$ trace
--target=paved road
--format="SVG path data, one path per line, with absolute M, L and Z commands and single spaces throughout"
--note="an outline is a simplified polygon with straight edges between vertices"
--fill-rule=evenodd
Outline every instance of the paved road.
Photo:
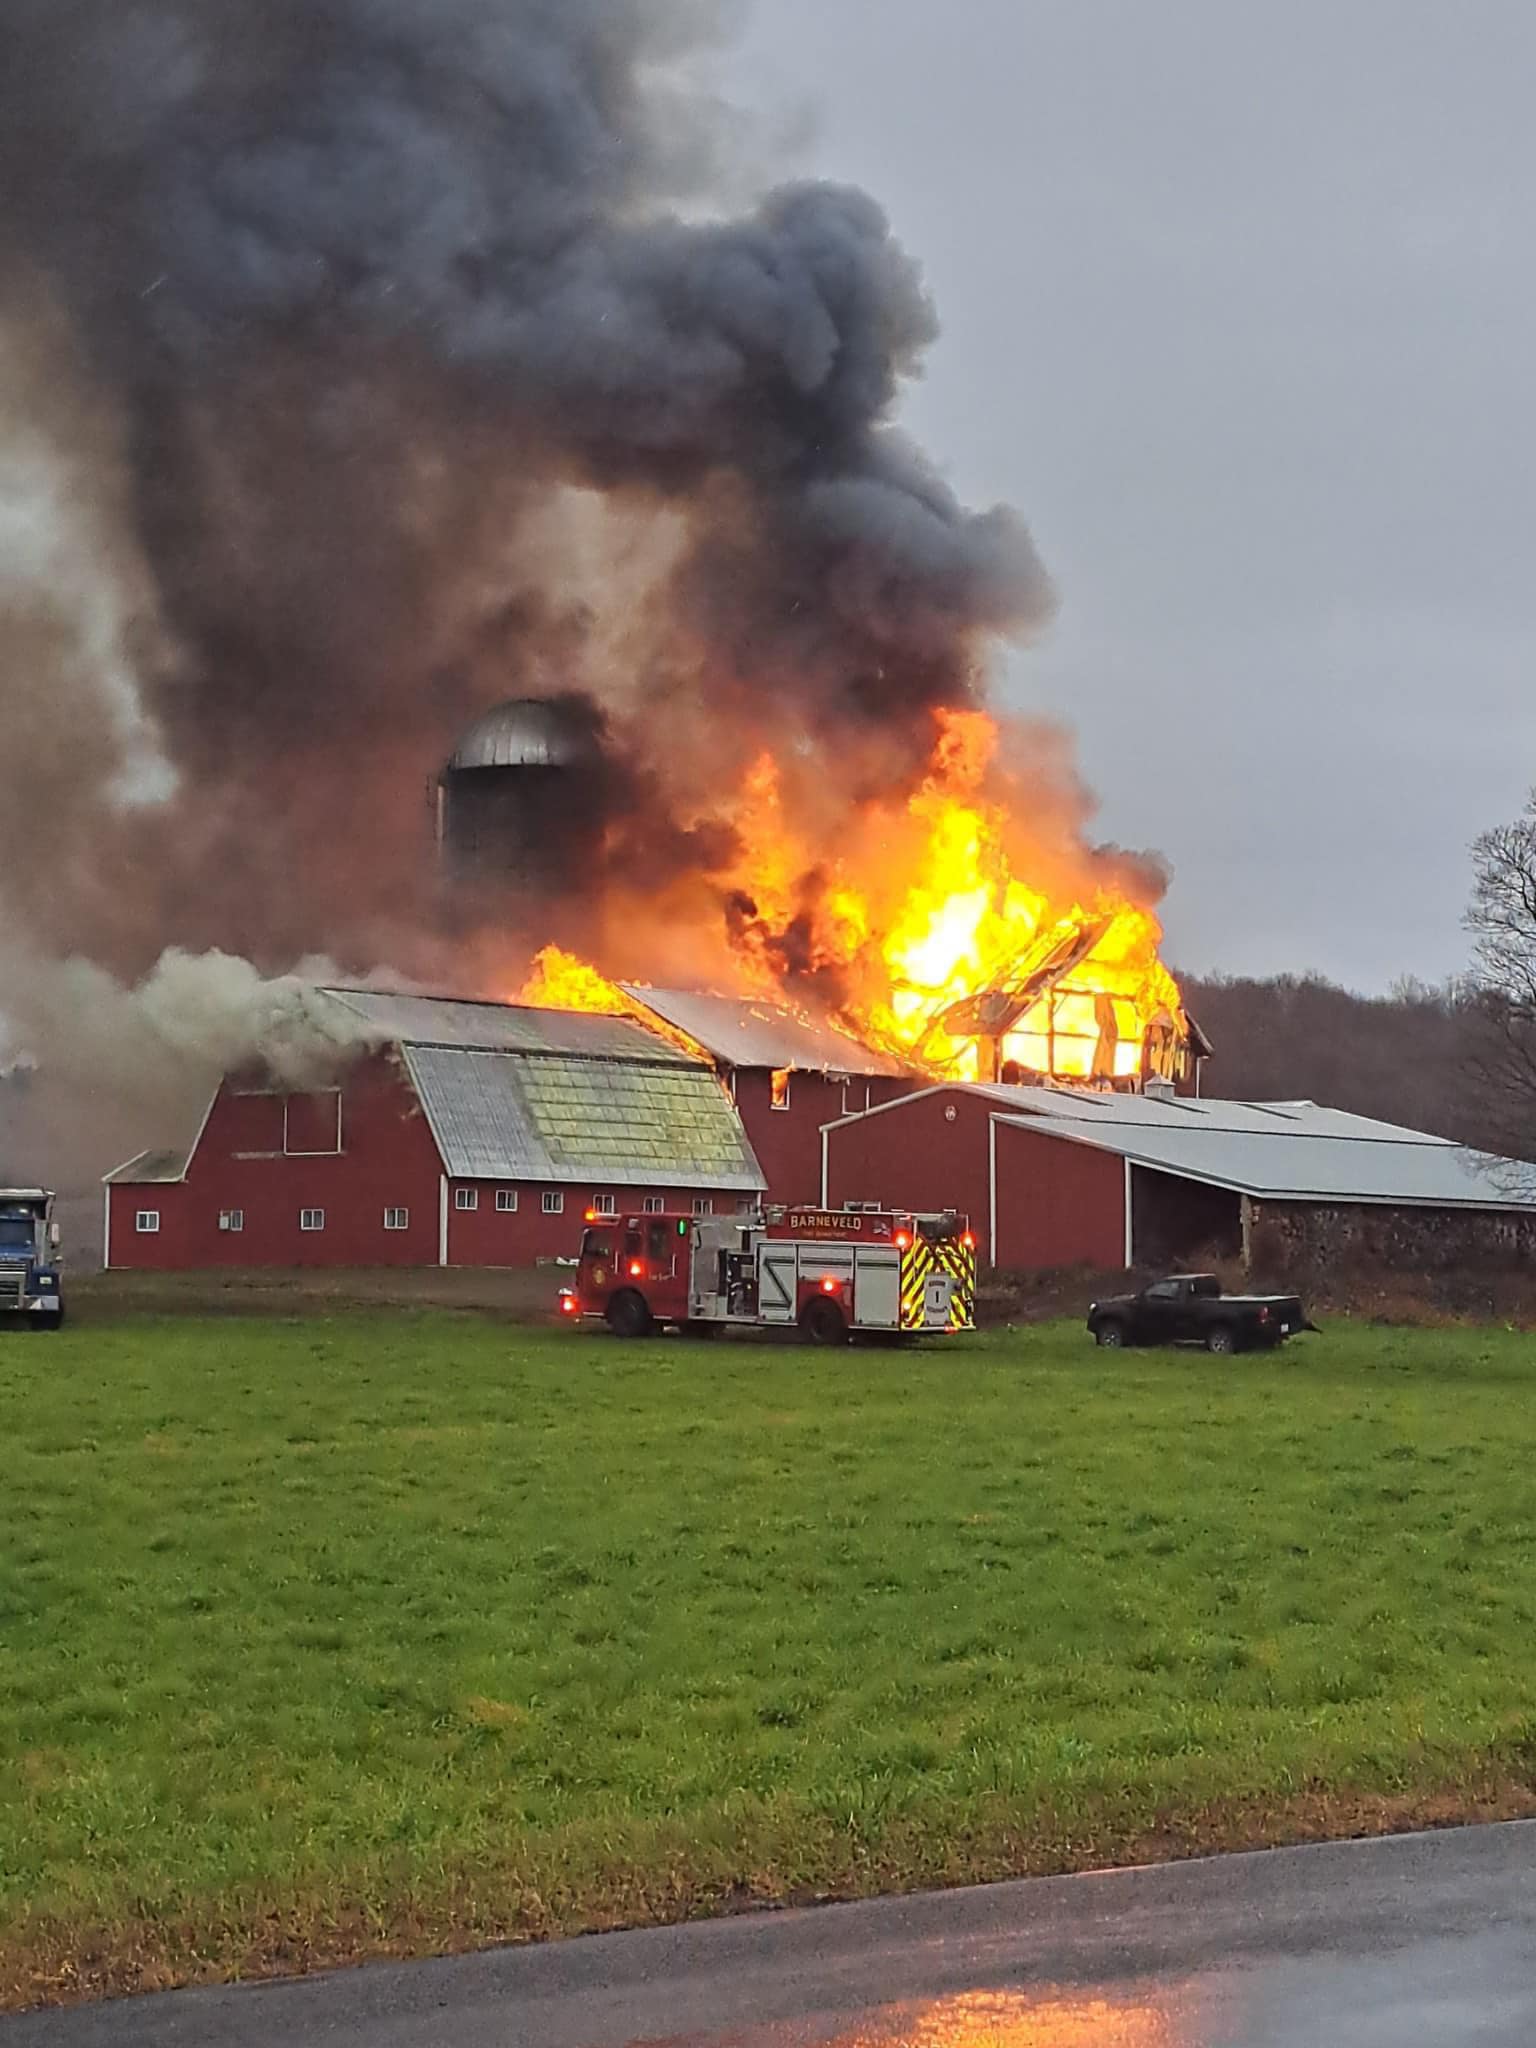
M 0 2022 L 0 2048 L 443 2048 L 1472 2048 L 1531 2048 L 1536 2041 L 1536 1821 L 1385 1842 L 1328 1846 L 731 1921 L 225 1991 L 201 1992 Z

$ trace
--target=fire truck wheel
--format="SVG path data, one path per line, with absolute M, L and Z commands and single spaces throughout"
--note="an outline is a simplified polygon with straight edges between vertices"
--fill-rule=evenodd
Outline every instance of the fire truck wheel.
M 848 1338 L 847 1324 L 839 1305 L 828 1299 L 817 1299 L 807 1306 L 801 1318 L 801 1327 L 812 1343 L 829 1346 L 844 1344 Z
M 607 1307 L 605 1319 L 611 1332 L 621 1338 L 638 1338 L 649 1334 L 653 1327 L 650 1311 L 643 1297 L 635 1290 L 624 1290 L 612 1297 Z

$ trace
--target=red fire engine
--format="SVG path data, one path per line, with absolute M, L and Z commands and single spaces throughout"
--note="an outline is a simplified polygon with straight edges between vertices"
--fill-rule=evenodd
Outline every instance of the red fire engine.
M 776 1208 L 763 1214 L 722 1219 L 663 1214 L 604 1217 L 589 1213 L 574 1286 L 561 1291 L 561 1312 L 569 1318 L 603 1318 L 616 1335 L 637 1338 L 665 1325 L 700 1334 L 728 1327 L 798 1328 L 816 1343 L 843 1343 L 856 1333 L 936 1334 L 974 1327 L 976 1243 L 965 1219 L 951 1212 L 936 1215 Z

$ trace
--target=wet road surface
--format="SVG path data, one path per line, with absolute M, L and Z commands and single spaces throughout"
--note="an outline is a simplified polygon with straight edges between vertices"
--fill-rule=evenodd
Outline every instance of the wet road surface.
M 1474 2048 L 1532 2048 L 1536 2041 L 1536 1821 L 1361 1844 L 1343 1844 L 750 1918 L 406 1966 L 383 1966 L 291 1983 L 187 1994 L 0 2021 L 0 2048 L 476 2048 Z

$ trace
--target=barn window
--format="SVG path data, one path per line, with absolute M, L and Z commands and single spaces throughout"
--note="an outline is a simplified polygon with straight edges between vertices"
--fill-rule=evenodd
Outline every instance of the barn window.
M 305 1208 L 300 1210 L 300 1228 L 302 1232 L 311 1233 L 322 1232 L 325 1227 L 325 1211 L 320 1208 Z
M 157 1234 L 160 1228 L 160 1212 L 156 1210 L 142 1210 L 137 1212 L 135 1227 L 138 1234 Z
M 771 1076 L 771 1108 L 777 1111 L 787 1111 L 790 1107 L 791 1069 L 774 1070 Z
M 240 1208 L 221 1211 L 219 1215 L 219 1232 L 237 1233 L 244 1232 L 244 1213 Z
M 455 1205 L 457 1210 L 466 1212 L 478 1210 L 478 1189 L 470 1187 L 459 1187 L 455 1194 Z
M 616 1214 L 616 1196 L 610 1193 L 606 1194 L 599 1193 L 593 1195 L 592 1204 L 592 1210 L 595 1215 L 602 1216 L 612 1216 Z
M 694 1217 L 706 1217 L 712 1215 L 714 1210 L 714 1204 L 712 1198 L 700 1197 L 694 1200 L 692 1207 Z
M 403 1232 L 409 1228 L 409 1209 L 401 1207 L 391 1207 L 384 1210 L 384 1229 L 388 1232 Z
M 665 1212 L 665 1198 L 660 1195 L 646 1195 L 643 1202 L 643 1214 L 660 1214 Z
M 500 1214 L 516 1213 L 518 1208 L 518 1190 L 510 1188 L 497 1189 L 496 1198 L 496 1209 Z
M 548 1215 L 559 1215 L 564 1213 L 564 1192 L 545 1191 L 542 1200 L 543 1214 Z
M 287 1096 L 284 1106 L 283 1149 L 288 1156 L 334 1156 L 342 1151 L 341 1096 L 339 1089 Z

